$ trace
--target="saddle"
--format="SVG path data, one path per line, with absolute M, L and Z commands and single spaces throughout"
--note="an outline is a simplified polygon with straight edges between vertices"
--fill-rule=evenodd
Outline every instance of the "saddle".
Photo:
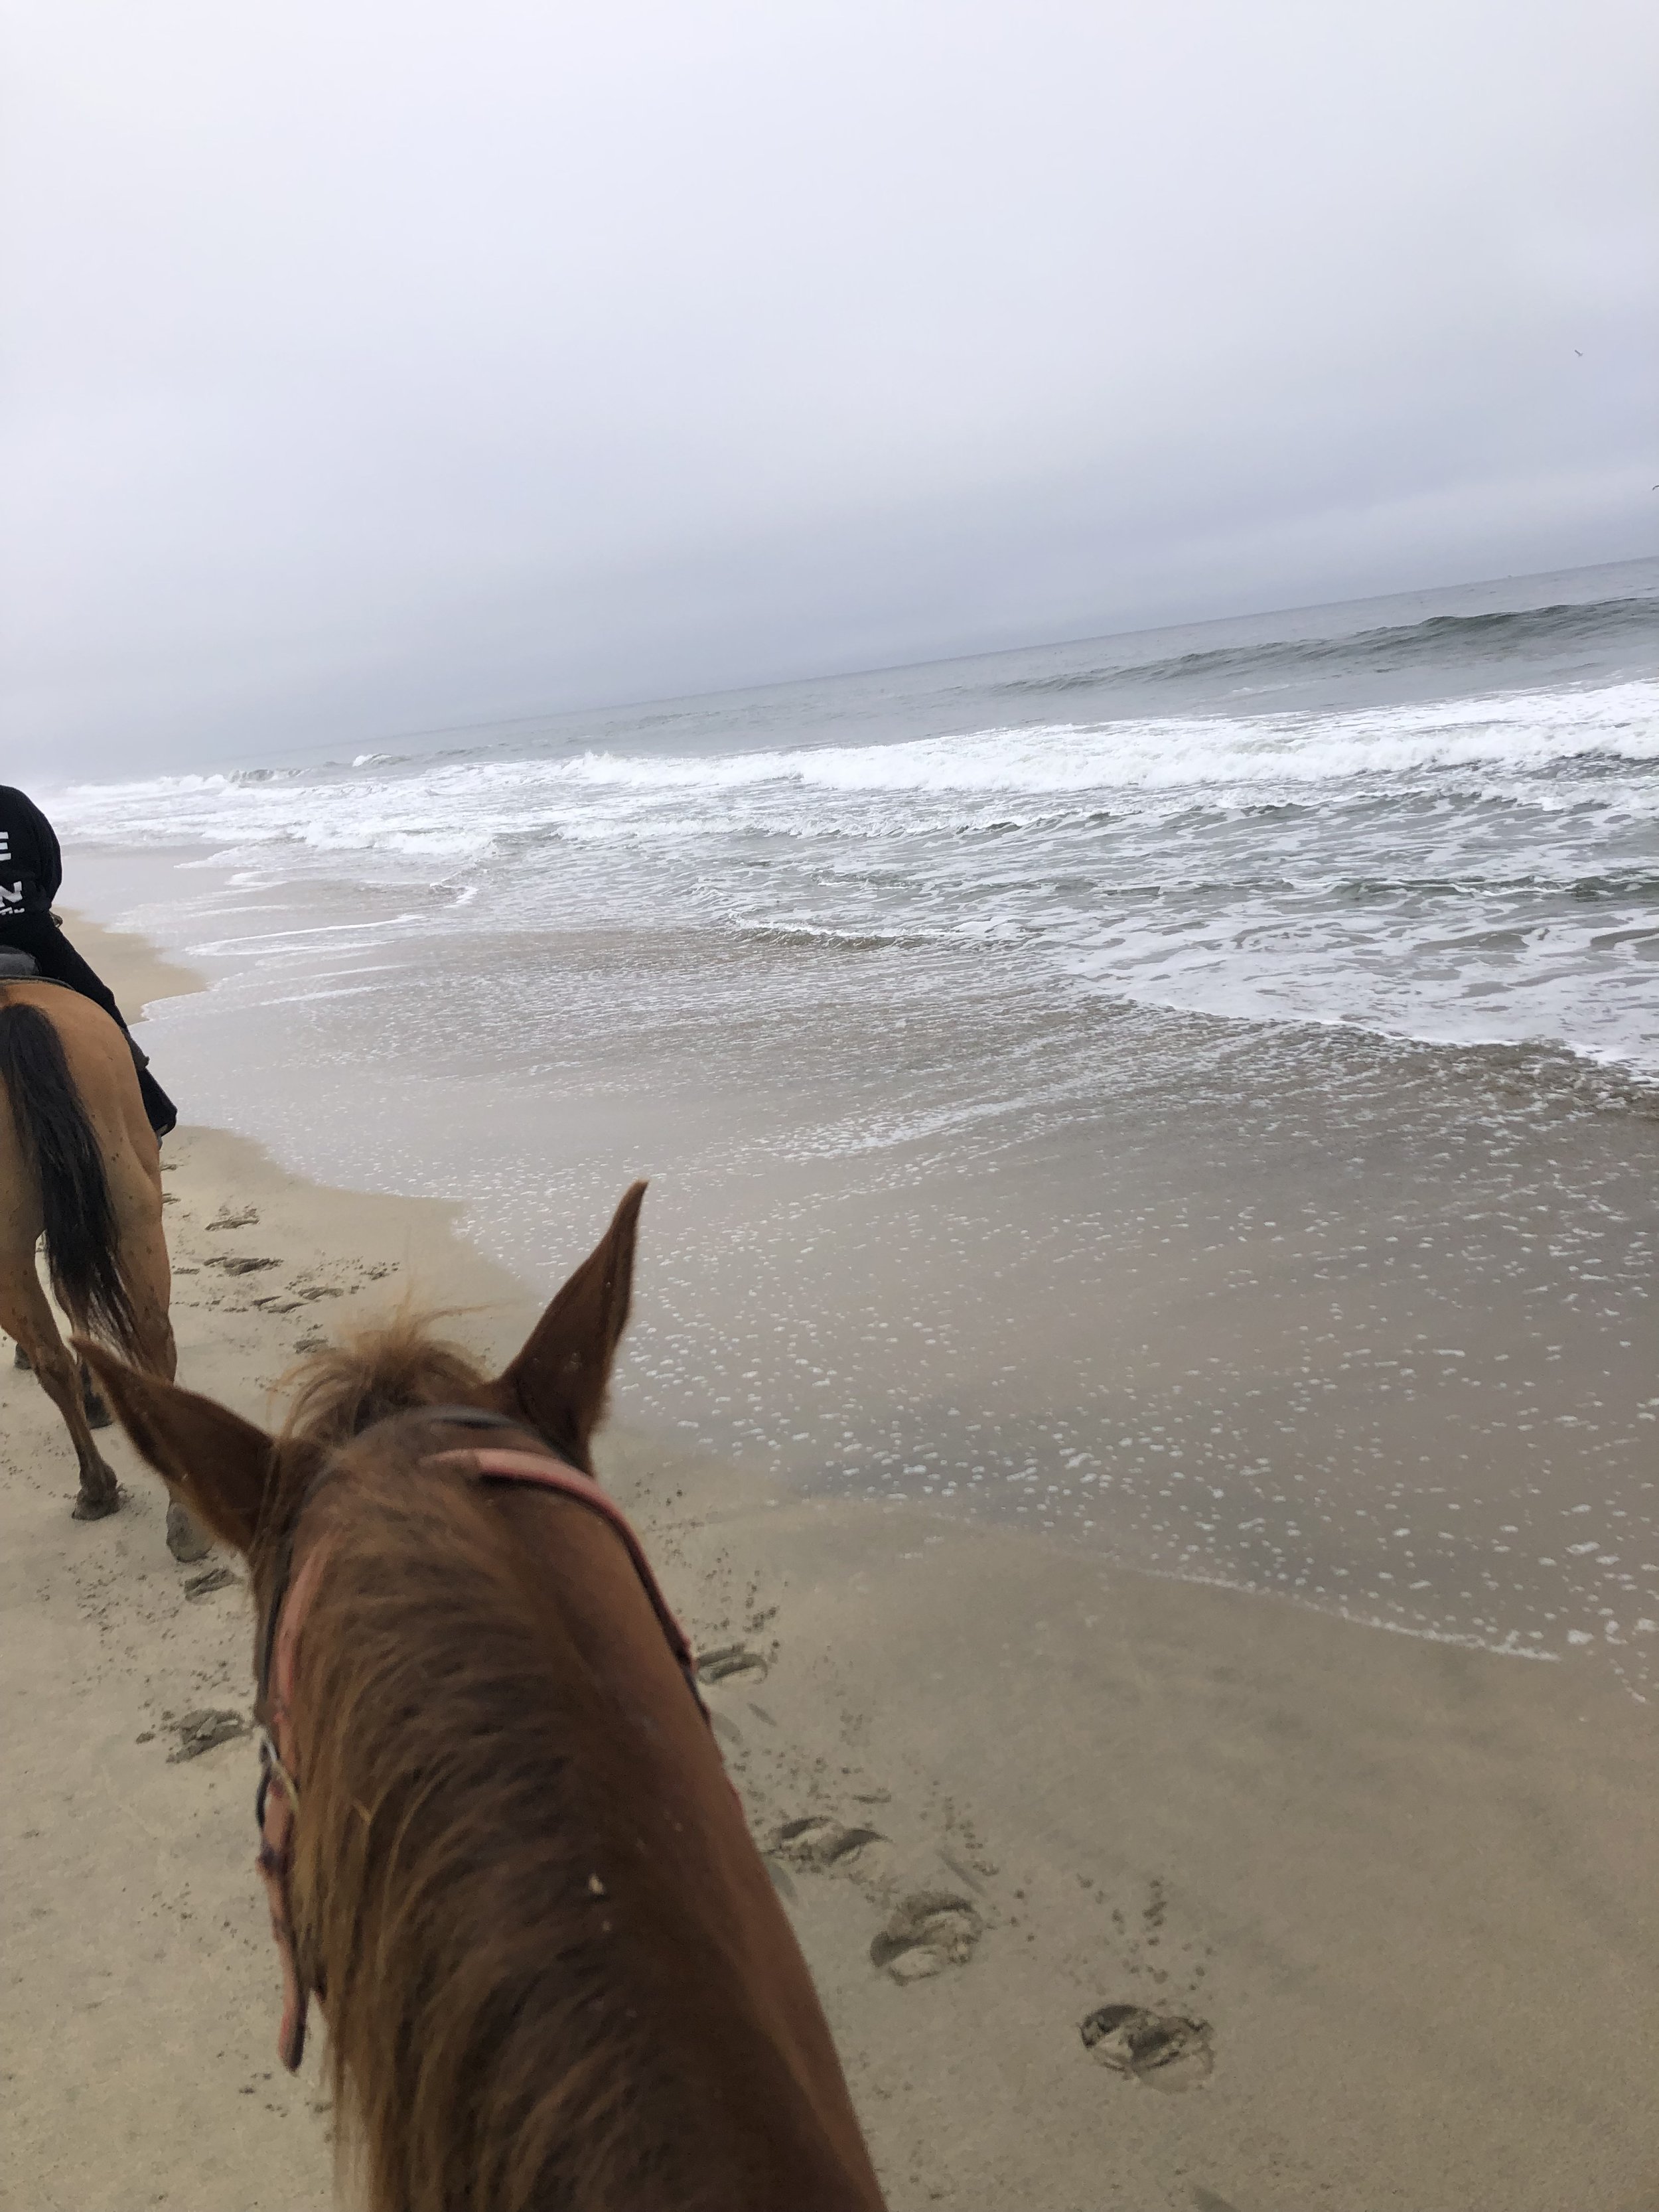
M 0 945 L 0 988 L 11 983 L 34 982 L 70 992 L 78 996 L 83 995 L 74 986 L 59 978 L 42 974 L 33 956 L 18 949 Z M 148 1068 L 149 1060 L 129 1033 L 124 1032 L 136 1064 L 140 1068 Z

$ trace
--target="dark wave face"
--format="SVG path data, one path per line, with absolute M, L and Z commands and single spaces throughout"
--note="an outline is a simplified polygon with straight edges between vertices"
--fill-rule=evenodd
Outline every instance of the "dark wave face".
M 1599 668 L 1608 655 L 1630 654 L 1633 669 L 1648 670 L 1659 662 L 1659 602 L 1650 597 L 1624 597 L 1597 601 L 1466 615 L 1432 615 L 1415 623 L 1377 627 L 1340 636 L 1277 640 L 1254 645 L 1187 653 L 1131 665 L 1108 661 L 1093 667 L 1011 678 L 1001 689 L 1010 694 L 1058 695 L 1127 684 L 1163 684 L 1183 689 L 1336 673 L 1376 675 L 1406 670 L 1458 672 L 1498 665 L 1519 672 L 1568 655 L 1589 656 Z

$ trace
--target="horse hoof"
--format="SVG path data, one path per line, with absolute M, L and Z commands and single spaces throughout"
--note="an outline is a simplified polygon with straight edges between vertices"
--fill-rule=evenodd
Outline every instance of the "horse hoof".
M 169 1552 L 180 1563 L 187 1564 L 204 1559 L 210 1548 L 210 1540 L 202 1534 L 189 1514 L 175 1502 L 169 1504 L 167 1514 L 167 1542 Z
M 26 1372 L 33 1371 L 31 1360 L 22 1344 L 19 1343 L 15 1345 L 13 1365 L 16 1370 Z
M 119 1490 L 112 1484 L 106 1492 L 90 1494 L 84 1492 L 79 1493 L 71 1510 L 72 1517 L 83 1522 L 94 1521 L 106 1517 L 118 1510 L 121 1503 Z

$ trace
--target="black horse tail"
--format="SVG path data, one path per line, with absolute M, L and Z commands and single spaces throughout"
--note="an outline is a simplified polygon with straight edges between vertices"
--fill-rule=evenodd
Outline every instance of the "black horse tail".
M 48 1271 L 53 1291 L 78 1332 L 102 1336 L 134 1360 L 141 1358 L 136 1316 L 118 1261 L 118 1237 L 115 1212 L 101 1152 L 56 1029 L 38 1006 L 15 1003 L 0 1007 L 0 1085 L 8 1095 L 24 1158 L 37 1179 L 41 1200 Z

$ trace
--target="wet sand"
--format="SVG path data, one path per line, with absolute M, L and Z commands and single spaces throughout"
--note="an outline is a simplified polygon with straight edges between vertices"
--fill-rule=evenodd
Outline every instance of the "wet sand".
M 1334 1029 L 1225 1022 L 1125 1006 L 1030 976 L 1007 949 L 823 943 L 586 915 L 575 883 L 562 927 L 471 926 L 454 894 L 184 861 L 176 853 L 100 861 L 89 903 L 146 919 L 205 966 L 214 989 L 156 1009 L 156 1065 L 191 1119 L 234 1128 L 318 1181 L 465 1201 L 467 1236 L 509 1271 L 536 1279 L 574 1221 L 601 1218 L 636 1172 L 653 1176 L 652 1272 L 623 1363 L 627 1405 L 642 1425 L 819 1493 L 928 1503 L 1040 1531 L 1142 1569 L 1300 1599 L 1364 1623 L 1561 1659 L 1592 1644 L 1634 1693 L 1659 1698 L 1659 1480 L 1653 1261 L 1659 1245 L 1659 1095 L 1558 1053 L 1433 1048 Z
M 1653 1720 L 1591 1655 L 1537 1664 L 1373 1631 L 1278 1601 L 1132 1573 L 1043 1534 L 967 1523 L 919 1504 L 798 1496 L 757 1468 L 672 1448 L 630 1424 L 625 1372 L 600 1467 L 635 1516 L 702 1651 L 723 1747 L 807 1948 L 895 2212 L 942 2204 L 972 2212 L 1650 2212 L 1659 2204 L 1659 2130 L 1650 2083 L 1659 2005 Z M 252 1864 L 252 1755 L 245 1733 L 182 1760 L 180 1724 L 204 1710 L 246 1719 L 250 1627 L 240 1583 L 205 1590 L 164 1551 L 161 1492 L 118 1438 L 107 1447 L 131 1493 L 123 1514 L 88 1528 L 69 1520 L 72 1457 L 45 1399 L 9 1367 L 0 1376 L 9 1701 L 5 1923 L 9 2142 L 0 2202 L 25 2212 L 325 2206 L 331 2194 L 316 2059 L 291 2083 L 275 2062 L 276 1972 Z M 532 1290 L 459 1239 L 453 1207 L 327 1190 L 286 1175 L 243 1139 L 190 1128 L 167 1146 L 182 1378 L 258 1417 L 269 1385 L 309 1340 L 405 1293 L 471 1308 L 454 1333 L 503 1358 L 600 1224 L 578 1219 Z M 1137 2079 L 1085 2047 L 1083 2024 L 1108 2005 L 1190 2021 L 1184 2059 Z M 158 995 L 108 941 L 82 934 L 125 1004 Z M 665 1253 L 647 1202 L 642 1305 Z

